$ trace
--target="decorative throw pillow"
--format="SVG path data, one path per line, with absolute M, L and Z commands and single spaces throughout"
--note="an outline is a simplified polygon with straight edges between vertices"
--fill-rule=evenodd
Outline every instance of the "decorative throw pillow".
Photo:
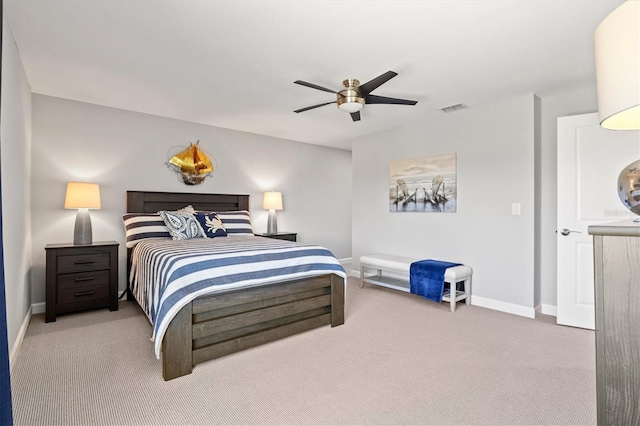
M 206 238 L 210 238 L 227 236 L 226 228 L 225 230 L 222 222 L 216 214 L 215 212 L 208 212 L 196 211 L 193 216 L 199 224 Z
M 228 236 L 237 235 L 253 235 L 253 231 L 250 218 L 249 212 L 245 210 L 241 211 L 237 211 L 217 212 L 216 214 L 221 221 L 228 235 Z
M 204 236 L 198 222 L 194 217 L 192 213 L 185 211 L 182 212 L 178 211 L 159 211 L 160 214 L 173 240 L 183 240 L 195 238 L 202 238 Z
M 192 205 L 188 205 L 178 210 L 174 211 L 174 213 L 179 213 L 177 214 L 186 213 L 194 213 L 195 211 L 194 207 Z

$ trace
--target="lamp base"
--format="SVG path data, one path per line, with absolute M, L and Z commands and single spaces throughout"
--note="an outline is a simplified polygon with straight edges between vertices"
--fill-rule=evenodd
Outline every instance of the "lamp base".
M 267 234 L 276 234 L 277 232 L 277 219 L 275 209 L 270 209 L 269 212 L 268 217 L 267 230 Z
M 88 209 L 78 209 L 75 223 L 73 245 L 85 245 L 92 244 L 92 229 L 90 215 Z

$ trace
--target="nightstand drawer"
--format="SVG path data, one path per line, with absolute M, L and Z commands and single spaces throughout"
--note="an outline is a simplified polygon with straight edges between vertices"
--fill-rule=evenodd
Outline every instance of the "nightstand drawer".
M 58 290 L 65 289 L 72 289 L 82 287 L 100 285 L 108 285 L 110 281 L 110 270 L 103 270 L 101 271 L 93 271 L 80 273 L 59 275 L 57 278 L 57 286 Z
M 57 301 L 58 305 L 64 305 L 79 302 L 84 303 L 98 299 L 108 300 L 109 296 L 109 285 L 108 284 L 85 286 L 81 287 L 58 289 L 58 299 Z M 63 306 L 61 306 L 61 310 L 65 310 Z
M 109 253 L 94 253 L 90 254 L 64 255 L 57 257 L 57 272 L 58 274 L 79 272 L 105 269 L 110 269 L 110 257 Z

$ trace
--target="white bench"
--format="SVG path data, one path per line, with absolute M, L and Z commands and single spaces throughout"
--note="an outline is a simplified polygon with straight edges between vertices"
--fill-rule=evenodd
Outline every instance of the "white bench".
M 411 263 L 419 261 L 416 259 L 380 254 L 366 255 L 360 257 L 360 264 L 361 288 L 365 283 L 377 285 L 407 292 L 410 292 L 409 276 Z M 442 300 L 450 303 L 451 312 L 454 312 L 458 301 L 465 300 L 466 304 L 470 304 L 472 268 L 465 265 L 460 265 L 446 269 L 444 279 L 445 283 L 449 283 L 449 289 L 444 291 Z M 375 275 L 366 275 L 368 269 L 376 269 Z M 463 281 L 463 291 L 457 290 L 457 284 Z M 388 275 L 384 275 L 385 271 Z

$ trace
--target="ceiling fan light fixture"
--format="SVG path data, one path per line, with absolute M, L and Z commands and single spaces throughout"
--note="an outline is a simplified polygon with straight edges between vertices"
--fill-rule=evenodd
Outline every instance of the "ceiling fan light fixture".
M 353 96 L 351 97 L 339 97 L 337 101 L 338 108 L 343 111 L 350 113 L 358 112 L 363 108 L 364 104 L 364 98 L 357 96 Z
M 347 79 L 343 81 L 344 89 L 338 92 L 337 105 L 339 109 L 348 113 L 354 113 L 360 111 L 363 107 L 365 103 L 364 97 L 360 96 L 360 92 L 357 90 L 360 83 L 358 79 Z
M 293 82 L 298 84 L 322 91 L 336 94 L 337 98 L 335 102 L 327 102 L 296 110 L 293 112 L 298 113 L 306 111 L 330 104 L 335 103 L 339 109 L 350 114 L 353 123 L 361 120 L 359 111 L 363 108 L 365 104 L 416 105 L 417 101 L 372 95 L 371 92 L 398 74 L 392 71 L 388 71 L 360 86 L 360 81 L 356 79 L 347 79 L 343 81 L 344 89 L 338 92 L 332 90 L 315 84 L 299 80 Z

